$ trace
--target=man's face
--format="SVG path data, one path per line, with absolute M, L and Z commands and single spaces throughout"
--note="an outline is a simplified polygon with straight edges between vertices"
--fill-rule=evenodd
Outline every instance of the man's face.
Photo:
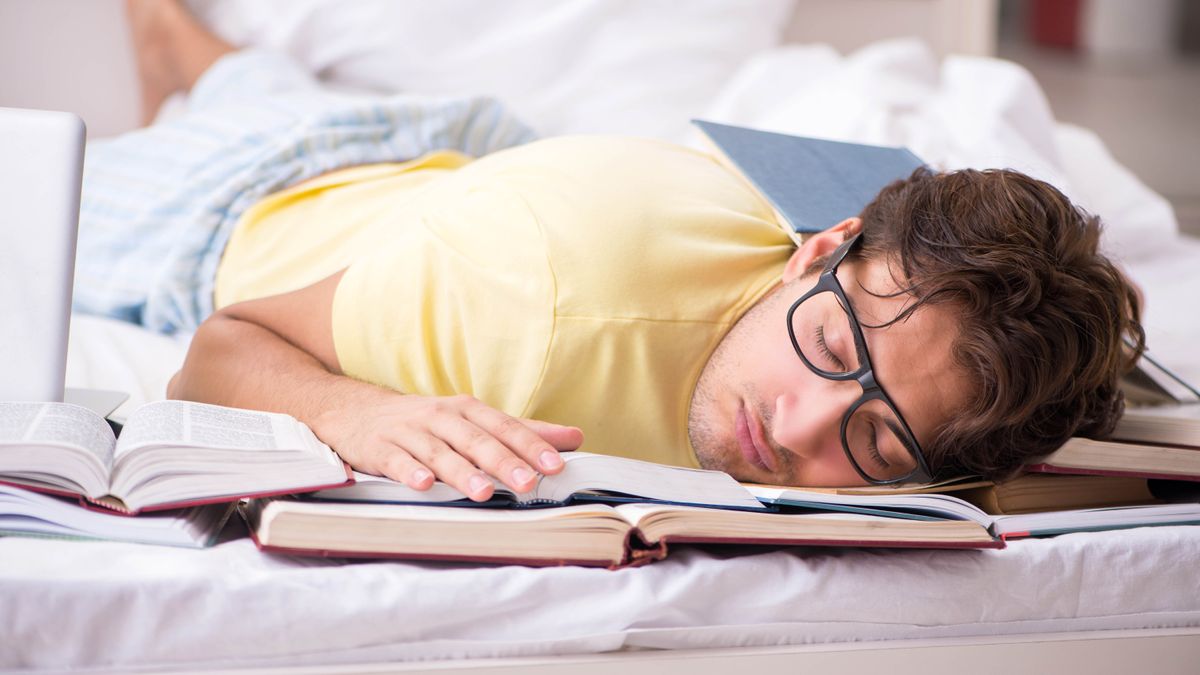
M 689 417 L 689 436 L 703 468 L 722 470 L 742 481 L 806 486 L 845 486 L 865 484 L 843 451 L 839 430 L 844 414 L 863 391 L 855 381 L 831 381 L 815 374 L 798 358 L 787 333 L 786 314 L 791 304 L 816 284 L 821 268 L 821 256 L 840 241 L 843 233 L 830 231 L 828 246 L 810 241 L 795 255 L 783 282 L 746 313 L 721 342 L 703 370 L 692 399 Z M 866 327 L 891 321 L 912 299 L 910 295 L 879 297 L 865 291 L 863 287 L 883 296 L 899 290 L 886 261 L 861 261 L 851 258 L 840 264 L 837 276 L 858 316 L 876 376 L 922 445 L 929 443 L 936 428 L 951 417 L 965 399 L 968 390 L 965 375 L 953 364 L 952 345 L 958 334 L 952 305 L 924 305 L 904 320 L 883 328 Z M 842 340 L 831 340 L 828 346 L 843 362 L 851 362 L 855 344 L 848 334 Z M 803 303 L 797 312 L 812 311 L 811 303 Z

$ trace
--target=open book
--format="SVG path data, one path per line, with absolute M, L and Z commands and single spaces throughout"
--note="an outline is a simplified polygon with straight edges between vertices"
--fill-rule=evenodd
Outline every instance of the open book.
M 392 557 L 534 564 L 581 564 L 617 567 L 646 563 L 666 556 L 668 544 L 691 543 L 754 545 L 833 545 L 866 547 L 999 548 L 1010 538 L 1150 525 L 1200 522 L 1200 504 L 1161 504 L 1114 509 L 1078 509 L 1015 515 L 993 515 L 956 496 L 928 491 L 987 487 L 983 481 L 956 481 L 947 485 L 893 488 L 807 489 L 738 484 L 725 474 L 652 464 L 624 458 L 579 452 L 562 454 L 568 465 L 560 475 L 544 477 L 530 494 L 514 494 L 500 487 L 493 501 L 480 505 L 441 482 L 424 492 L 384 478 L 361 476 L 357 484 L 296 497 L 252 500 L 242 511 L 258 546 L 264 550 L 293 554 L 344 557 Z
M 0 482 L 58 495 L 79 497 L 86 503 L 129 514 L 210 503 L 231 502 L 244 497 L 301 492 L 344 484 L 350 479 L 348 467 L 302 423 L 286 415 L 245 410 L 182 401 L 159 401 L 143 406 L 130 415 L 118 441 L 104 419 L 87 409 L 72 404 L 0 402 Z
M 562 453 L 566 466 L 560 474 L 542 477 L 531 492 L 517 495 L 497 483 L 496 497 L 488 503 L 474 503 L 450 486 L 438 482 L 428 491 L 418 491 L 388 479 L 360 474 L 355 485 L 321 491 L 291 499 L 254 500 L 244 511 L 256 541 L 262 549 L 298 554 L 361 557 L 399 557 L 546 564 L 574 563 L 615 567 L 646 562 L 666 556 L 668 542 L 776 545 L 826 545 L 947 548 L 982 548 L 1003 546 L 984 526 L 964 518 L 915 519 L 888 514 L 784 513 L 763 504 L 752 492 L 722 472 L 696 470 L 583 452 Z
M 1109 508 L 1075 509 L 1008 515 L 992 515 L 964 500 L 947 494 L 847 495 L 818 490 L 759 486 L 748 487 L 764 503 L 797 508 L 823 509 L 854 513 L 925 520 L 959 519 L 974 522 L 1001 540 L 1086 531 L 1096 531 L 1155 525 L 1200 524 L 1200 503 L 1163 504 Z
M 1157 361 L 1146 350 L 1131 371 L 1121 379 L 1121 387 L 1126 396 L 1127 402 L 1132 406 L 1150 406 L 1195 403 L 1200 402 L 1200 391 L 1195 387 Z
M 885 547 L 957 548 L 996 548 L 1004 546 L 977 523 L 965 520 L 912 519 L 845 513 L 784 513 L 718 509 L 658 503 L 628 503 L 615 506 L 598 503 L 534 509 L 497 509 L 399 504 L 338 503 L 285 499 L 252 500 L 243 512 L 255 542 L 262 550 L 298 555 L 346 557 L 387 557 L 544 565 L 572 564 L 617 567 L 643 564 L 667 557 L 669 544 L 835 545 Z
M 540 476 L 533 489 L 526 493 L 515 493 L 495 479 L 494 497 L 487 505 L 521 507 L 530 506 L 563 505 L 585 501 L 599 502 L 644 501 L 648 500 L 736 509 L 763 510 L 764 506 L 731 477 L 723 472 L 677 467 L 620 457 L 578 451 L 561 453 L 565 466 L 559 474 Z M 425 504 L 459 503 L 463 505 L 476 505 L 458 490 L 442 482 L 437 482 L 427 491 L 418 491 L 392 479 L 355 472 L 353 485 L 318 491 L 309 496 L 319 500 Z

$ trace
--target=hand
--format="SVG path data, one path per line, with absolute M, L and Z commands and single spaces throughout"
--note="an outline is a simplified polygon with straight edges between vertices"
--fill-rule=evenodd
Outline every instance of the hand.
M 312 422 L 313 431 L 356 470 L 389 477 L 421 491 L 430 488 L 436 478 L 453 486 L 477 502 L 491 498 L 494 486 L 489 474 L 517 492 L 527 492 L 536 485 L 537 473 L 556 474 L 565 466 L 557 451 L 578 449 L 582 442 L 582 433 L 578 428 L 509 416 L 469 396 L 429 397 L 403 394 L 378 389 L 370 398 L 326 411 Z

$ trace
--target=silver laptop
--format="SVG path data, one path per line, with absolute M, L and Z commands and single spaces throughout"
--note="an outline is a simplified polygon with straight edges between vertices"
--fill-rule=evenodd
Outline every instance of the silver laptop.
M 0 108 L 0 372 L 0 400 L 64 401 L 67 346 L 77 236 L 85 136 L 85 126 L 77 116 L 64 112 Z M 73 389 L 69 398 L 106 415 L 124 399 L 124 393 Z

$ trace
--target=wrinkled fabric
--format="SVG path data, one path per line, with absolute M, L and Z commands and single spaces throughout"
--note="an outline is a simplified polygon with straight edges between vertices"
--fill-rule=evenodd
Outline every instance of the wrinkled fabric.
M 232 540 L 205 551 L 113 543 L 0 538 L 0 668 L 135 667 L 248 667 L 596 653 L 623 648 L 711 648 L 1026 634 L 1043 632 L 1200 626 L 1200 580 L 1193 564 L 1200 558 L 1200 527 L 1156 527 L 1015 541 L 1002 551 L 861 550 L 813 547 L 731 554 L 678 546 L 663 562 L 620 571 L 574 567 L 548 568 L 384 561 L 351 563 L 259 553 L 248 539 Z
M 453 149 L 477 156 L 531 140 L 534 134 L 495 100 L 477 97 L 437 98 L 412 95 L 377 97 L 339 93 L 324 87 L 288 59 L 272 52 L 251 50 L 229 54 L 208 70 L 191 92 L 186 113 L 143 130 L 91 144 L 86 153 L 74 300 L 75 310 L 134 322 L 160 333 L 191 332 L 213 311 L 213 282 L 223 249 L 241 213 L 267 194 L 324 173 L 354 165 L 412 159 L 435 149 Z

